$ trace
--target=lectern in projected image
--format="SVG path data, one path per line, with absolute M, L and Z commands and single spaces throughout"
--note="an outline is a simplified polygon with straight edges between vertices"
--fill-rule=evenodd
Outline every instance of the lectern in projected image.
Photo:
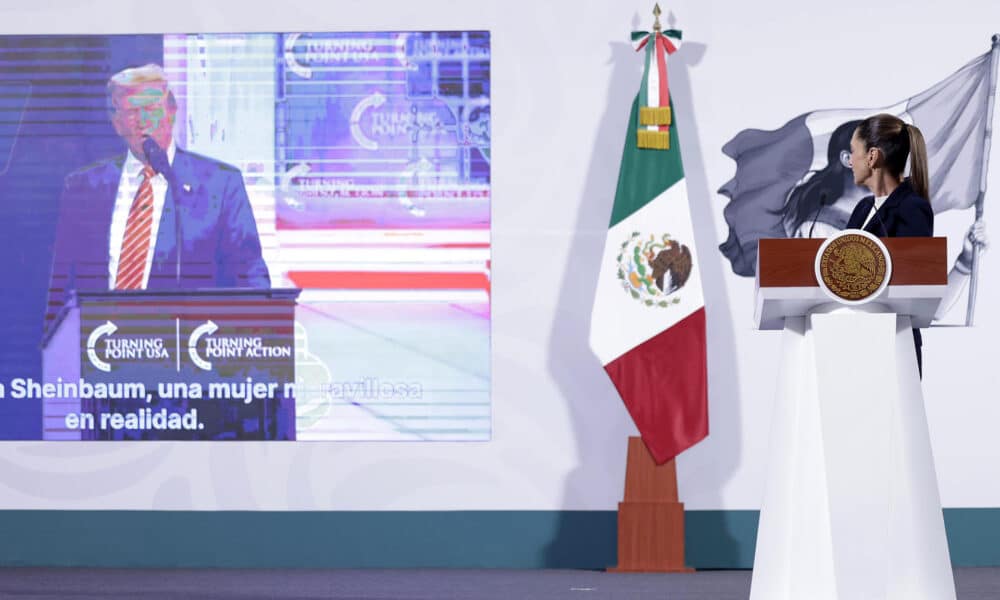
M 0 420 L 0 439 L 486 440 L 490 438 L 490 33 L 452 31 L 0 37 L 0 196 L 21 201 L 0 203 L 0 221 L 18 225 L 4 231 L 21 258 L 18 284 L 0 292 L 0 309 L 31 326 L 0 343 L 6 361 L 0 372 L 9 418 Z M 13 399 L 12 392 L 59 377 L 74 384 L 79 376 L 104 383 L 142 381 L 150 391 L 147 401 L 81 398 L 78 384 L 41 397 Z M 168 166 L 151 170 L 151 233 L 134 238 L 142 212 L 144 135 L 158 142 Z M 208 397 L 209 382 L 247 383 L 249 377 L 269 390 L 261 400 Z M 189 416 L 197 408 L 198 426 L 150 427 L 151 414 Z M 301 289 L 293 316 L 257 323 L 254 316 L 296 300 L 286 289 Z M 204 397 L 186 397 L 181 382 L 205 383 Z M 253 364 L 260 352 L 283 366 L 277 370 Z M 148 261 L 135 260 L 132 243 L 149 248 Z M 159 378 L 172 382 L 175 398 L 155 386 Z

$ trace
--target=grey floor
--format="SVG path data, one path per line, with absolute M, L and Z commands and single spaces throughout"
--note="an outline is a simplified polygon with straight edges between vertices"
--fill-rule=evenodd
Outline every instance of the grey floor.
M 710 571 L 691 574 L 614 574 L 592 571 L 551 570 L 189 570 L 7 568 L 0 570 L 0 598 L 41 600 L 58 599 L 80 600 L 132 598 L 155 599 L 241 599 L 426 600 L 493 599 L 652 600 L 746 600 L 749 594 L 750 571 Z M 1000 597 L 1000 568 L 956 569 L 956 583 L 959 600 L 995 600 Z

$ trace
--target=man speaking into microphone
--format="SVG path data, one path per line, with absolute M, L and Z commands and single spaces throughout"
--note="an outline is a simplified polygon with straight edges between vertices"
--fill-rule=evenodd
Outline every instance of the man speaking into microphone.
M 172 135 L 178 105 L 160 65 L 151 64 L 123 70 L 111 77 L 107 85 L 109 115 L 115 131 L 128 146 L 125 154 L 80 169 L 67 176 L 60 203 L 46 318 L 47 329 L 65 301 L 69 290 L 117 290 L 270 287 L 270 278 L 263 258 L 256 224 L 240 170 L 236 167 L 177 148 Z

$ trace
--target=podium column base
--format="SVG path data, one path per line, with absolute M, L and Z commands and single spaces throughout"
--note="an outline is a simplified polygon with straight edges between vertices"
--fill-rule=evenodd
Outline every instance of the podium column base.
M 750 598 L 756 600 L 955 600 L 955 587 L 913 343 L 910 319 L 867 306 L 786 319 L 781 379 L 772 423 L 770 463 L 760 517 Z

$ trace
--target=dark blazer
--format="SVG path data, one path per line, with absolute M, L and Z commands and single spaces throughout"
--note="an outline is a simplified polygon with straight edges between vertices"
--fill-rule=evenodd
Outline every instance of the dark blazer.
M 168 185 L 155 244 L 147 289 L 183 289 L 219 287 L 268 288 L 271 282 L 263 259 L 257 228 L 240 171 L 233 166 L 177 148 L 172 165 L 173 176 Z M 70 290 L 107 290 L 109 277 L 109 244 L 112 215 L 125 158 L 124 155 L 76 171 L 67 176 L 60 203 L 46 316 L 46 326 L 63 305 Z M 178 251 L 178 232 L 182 240 Z
M 864 229 L 878 237 L 904 237 L 933 236 L 933 225 L 934 215 L 929 201 L 916 193 L 908 180 L 904 180 L 889 196 Z M 874 196 L 868 196 L 859 201 L 848 221 L 846 229 L 859 229 L 869 213 L 874 203 Z
M 890 195 L 864 228 L 864 230 L 878 237 L 904 237 L 933 236 L 933 227 L 934 215 L 930 202 L 915 192 L 909 180 L 904 180 Z M 848 221 L 846 229 L 859 229 L 874 205 L 874 196 L 868 196 L 859 201 Z M 922 339 L 919 329 L 913 328 L 914 340 L 917 351 L 919 365 L 922 372 L 921 355 Z

